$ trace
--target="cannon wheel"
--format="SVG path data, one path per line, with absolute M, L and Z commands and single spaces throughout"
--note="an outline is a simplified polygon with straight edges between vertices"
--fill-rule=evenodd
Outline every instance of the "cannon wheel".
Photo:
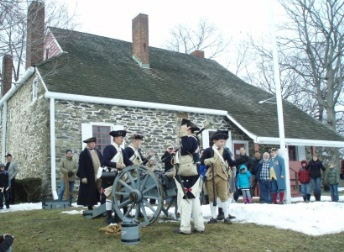
M 121 171 L 114 181 L 112 194 L 113 200 L 114 210 L 121 220 L 125 218 L 132 218 L 139 222 L 141 226 L 147 226 L 154 222 L 159 216 L 163 206 L 163 202 L 160 185 L 154 173 L 148 170 L 143 166 L 137 166 L 130 166 Z M 156 204 L 153 205 L 148 201 L 155 198 Z M 127 211 L 125 213 L 121 210 L 123 207 L 127 207 Z

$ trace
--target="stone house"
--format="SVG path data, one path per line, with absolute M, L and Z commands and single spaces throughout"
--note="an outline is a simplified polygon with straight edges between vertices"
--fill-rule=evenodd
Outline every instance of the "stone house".
M 97 147 L 101 150 L 112 141 L 108 133 L 113 129 L 126 128 L 129 138 L 134 132 L 145 135 L 143 150 L 153 150 L 159 158 L 169 143 L 177 144 L 177 131 L 181 118 L 187 117 L 200 126 L 209 118 L 214 122 L 213 128 L 204 131 L 201 136 L 201 143 L 203 148 L 209 147 L 209 136 L 218 129 L 227 130 L 230 137 L 226 144 L 236 156 L 240 147 L 244 145 L 252 157 L 255 150 L 265 150 L 279 144 L 278 126 L 276 104 L 260 102 L 272 98 L 270 94 L 246 83 L 216 62 L 205 58 L 203 51 L 196 51 L 190 55 L 170 51 L 149 46 L 148 15 L 140 14 L 134 19 L 132 25 L 133 39 L 132 43 L 90 34 L 50 27 L 44 29 L 44 4 L 34 0 L 29 7 L 28 14 L 35 13 L 35 27 L 28 26 L 27 70 L 18 83 L 12 84 L 11 76 L 12 60 L 8 55 L 3 58 L 3 72 L 6 77 L 2 82 L 1 115 L 1 156 L 11 153 L 17 161 L 21 170 L 17 178 L 34 177 L 42 178 L 45 197 L 52 193 L 56 199 L 56 181 L 59 177 L 58 164 L 68 148 L 78 155 L 84 147 L 82 140 L 95 135 L 98 139 Z M 299 165 L 295 162 L 309 157 L 315 146 L 344 147 L 344 138 L 312 118 L 289 102 L 284 101 L 284 110 L 286 141 L 289 151 L 290 167 Z

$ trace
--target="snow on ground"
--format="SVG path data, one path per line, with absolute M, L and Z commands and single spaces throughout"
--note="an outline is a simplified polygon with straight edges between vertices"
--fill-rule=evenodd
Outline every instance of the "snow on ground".
M 237 217 L 232 222 L 241 223 L 253 223 L 259 225 L 264 225 L 271 226 L 282 229 L 288 229 L 309 235 L 316 236 L 344 232 L 344 219 L 339 217 L 343 215 L 344 209 L 344 196 L 340 196 L 340 202 L 336 203 L 330 201 L 330 196 L 322 196 L 322 202 L 302 203 L 303 199 L 300 197 L 292 199 L 293 204 L 285 205 L 259 204 L 254 204 L 232 203 L 230 209 L 230 214 Z M 8 212 L 22 211 L 42 209 L 42 203 L 21 203 L 23 204 L 12 205 L 10 209 L 0 210 L 0 214 Z M 210 220 L 210 209 L 209 205 L 202 206 L 202 210 L 205 221 Z M 62 214 L 82 215 L 83 210 L 78 210 L 71 208 L 71 210 L 62 211 Z M 174 209 L 172 206 L 169 211 L 169 212 L 172 217 L 174 213 Z M 164 220 L 161 218 L 158 222 L 168 222 L 174 220 Z M 81 207 L 73 203 L 72 207 Z M 163 213 L 161 213 L 161 217 L 164 217 Z
M 254 223 L 260 225 L 264 225 L 271 226 L 282 229 L 288 229 L 310 235 L 316 236 L 344 232 L 344 219 L 339 217 L 344 213 L 344 203 L 326 202 L 319 202 L 305 203 L 301 202 L 301 203 L 282 205 L 260 204 L 244 204 L 236 203 L 231 205 L 230 214 L 236 216 L 235 222 L 248 223 Z M 210 215 L 210 208 L 205 209 L 203 205 L 202 209 L 205 215 Z
M 72 210 L 68 211 L 65 211 L 61 212 L 62 214 L 77 215 L 82 215 L 84 210 L 78 210 L 80 211 L 76 210 Z
M 338 187 L 338 191 L 340 192 L 344 191 L 344 187 Z
M 11 212 L 22 211 L 33 210 L 42 209 L 42 204 L 41 202 L 39 203 L 24 203 L 12 205 L 11 204 L 9 209 L 5 209 L 5 206 L 4 209 L 0 210 L 0 214 L 2 213 Z

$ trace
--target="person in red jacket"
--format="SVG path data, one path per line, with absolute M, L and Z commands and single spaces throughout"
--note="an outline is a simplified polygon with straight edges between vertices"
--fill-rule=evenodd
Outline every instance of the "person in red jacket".
M 301 183 L 301 191 L 303 198 L 305 202 L 309 202 L 310 200 L 311 195 L 310 192 L 310 171 L 308 167 L 307 161 L 303 160 L 302 162 L 301 160 L 301 167 L 298 173 L 299 182 Z

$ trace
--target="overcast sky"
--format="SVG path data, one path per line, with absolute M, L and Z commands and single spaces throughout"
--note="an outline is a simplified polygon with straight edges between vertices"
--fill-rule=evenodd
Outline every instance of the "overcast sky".
M 269 11 L 268 4 L 269 0 L 228 0 L 224 1 L 214 0 L 210 1 L 198 0 L 176 0 L 172 1 L 154 0 L 127 0 L 123 1 L 111 0 L 58 0 L 68 4 L 70 11 L 76 10 L 75 21 L 79 26 L 75 29 L 85 32 L 128 41 L 132 41 L 131 34 L 131 21 L 138 13 L 144 13 L 149 15 L 150 45 L 156 47 L 162 47 L 168 38 L 170 29 L 179 24 L 196 24 L 202 18 L 206 18 L 212 23 L 218 27 L 226 37 L 239 40 L 242 35 L 249 34 L 253 36 L 258 36 L 265 33 L 269 34 Z M 272 0 L 275 2 L 275 8 L 277 23 L 283 11 L 276 0 Z

